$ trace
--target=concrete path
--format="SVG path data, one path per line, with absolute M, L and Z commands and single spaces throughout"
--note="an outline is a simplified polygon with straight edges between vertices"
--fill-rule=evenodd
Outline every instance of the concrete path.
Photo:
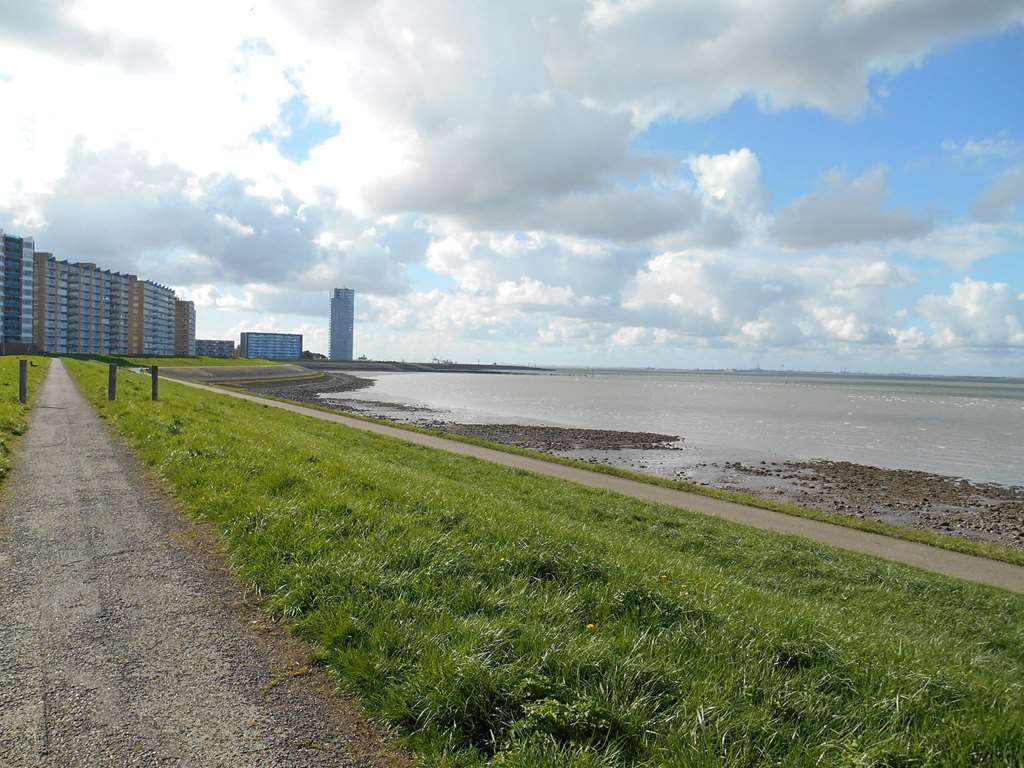
M 799 536 L 827 545 L 906 564 L 928 571 L 1009 590 L 1024 594 L 1024 567 L 959 553 L 927 545 L 749 506 L 609 475 L 365 421 L 245 393 L 178 380 L 183 384 L 222 395 L 247 400 L 416 444 L 447 451 L 574 482 L 588 487 L 604 489 L 628 496 L 713 516 L 761 529 Z
M 352 705 L 331 697 L 324 672 L 308 668 L 308 652 L 241 603 L 241 593 L 203 529 L 178 517 L 172 504 L 146 482 L 140 467 L 78 392 L 62 364 L 54 360 L 33 411 L 28 432 L 18 445 L 15 469 L 7 481 L 0 519 L 0 766 L 344 766 L 399 763 L 374 756 L 379 747 L 365 722 L 351 713 Z

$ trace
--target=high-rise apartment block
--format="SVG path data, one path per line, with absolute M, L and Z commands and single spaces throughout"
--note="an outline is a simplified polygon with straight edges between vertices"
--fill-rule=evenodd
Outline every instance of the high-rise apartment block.
M 346 288 L 335 288 L 332 294 L 330 304 L 330 325 L 329 360 L 351 361 L 353 357 L 354 315 L 354 290 Z
M 196 318 L 194 302 L 175 299 L 175 354 L 181 356 L 196 356 L 196 340 L 195 336 Z
M 4 351 L 26 351 L 33 343 L 34 304 L 34 241 L 30 238 L 13 237 L 5 234 L 0 229 L 0 282 L 2 286 L 2 342 Z
M 136 279 L 129 281 L 129 354 L 138 355 L 175 355 L 175 296 L 171 289 L 153 282 Z
M 242 332 L 240 340 L 239 357 L 262 359 L 299 359 L 302 355 L 302 334 L 250 332 Z
M 19 344 L 50 354 L 129 354 L 153 356 L 176 354 L 176 301 L 173 290 L 150 281 L 100 268 L 94 263 L 73 263 L 55 258 L 51 253 L 35 252 L 32 240 L 7 236 L 0 232 L 3 242 L 0 279 L 3 285 L 4 345 Z M 183 302 L 191 307 L 189 327 L 194 350 L 195 311 L 190 302 Z

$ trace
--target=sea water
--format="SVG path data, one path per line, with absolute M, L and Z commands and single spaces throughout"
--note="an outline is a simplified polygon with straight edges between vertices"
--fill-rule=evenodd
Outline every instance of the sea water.
M 437 412 L 428 417 L 458 422 L 537 424 L 584 428 L 649 431 L 678 435 L 685 440 L 679 462 L 742 460 L 831 459 L 891 468 L 914 469 L 973 480 L 1017 485 L 1024 484 L 1024 380 L 854 376 L 850 375 L 689 372 L 566 369 L 540 374 L 458 373 L 358 373 L 376 381 L 374 388 L 332 396 L 421 406 Z

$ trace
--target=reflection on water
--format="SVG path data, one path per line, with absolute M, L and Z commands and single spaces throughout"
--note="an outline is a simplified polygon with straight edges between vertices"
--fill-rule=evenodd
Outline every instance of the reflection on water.
M 685 437 L 691 461 L 730 455 L 807 459 L 827 458 L 894 468 L 914 469 L 1008 484 L 1024 484 L 1024 381 L 1008 380 L 862 378 L 849 376 L 593 371 L 565 370 L 541 375 L 401 373 L 371 373 L 378 382 L 374 389 L 338 395 L 422 405 L 442 411 L 441 417 L 455 421 L 495 423 L 508 422 L 672 433 Z

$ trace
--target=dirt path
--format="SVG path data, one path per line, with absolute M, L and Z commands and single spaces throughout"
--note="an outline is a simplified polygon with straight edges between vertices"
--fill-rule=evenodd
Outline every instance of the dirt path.
M 136 462 L 77 391 L 62 364 L 54 360 L 18 451 L 16 466 L 8 480 L 0 525 L 0 766 L 323 766 L 394 765 L 403 761 L 390 753 L 376 758 L 383 742 L 348 703 L 330 697 L 325 673 L 308 667 L 302 646 L 268 625 L 255 610 L 240 604 L 240 590 L 211 551 L 203 529 L 178 517 L 172 504 L 147 484 Z
M 906 564 L 928 571 L 1018 592 L 1024 592 L 1024 568 L 1007 563 L 955 552 L 927 545 L 717 499 L 693 493 L 661 487 L 623 478 L 513 454 L 326 412 L 295 404 L 272 400 L 240 392 L 182 381 L 187 385 L 219 394 L 246 400 L 417 444 L 571 481 L 585 486 L 609 490 L 625 495 L 717 517 L 761 529 L 800 536 L 827 545 Z

